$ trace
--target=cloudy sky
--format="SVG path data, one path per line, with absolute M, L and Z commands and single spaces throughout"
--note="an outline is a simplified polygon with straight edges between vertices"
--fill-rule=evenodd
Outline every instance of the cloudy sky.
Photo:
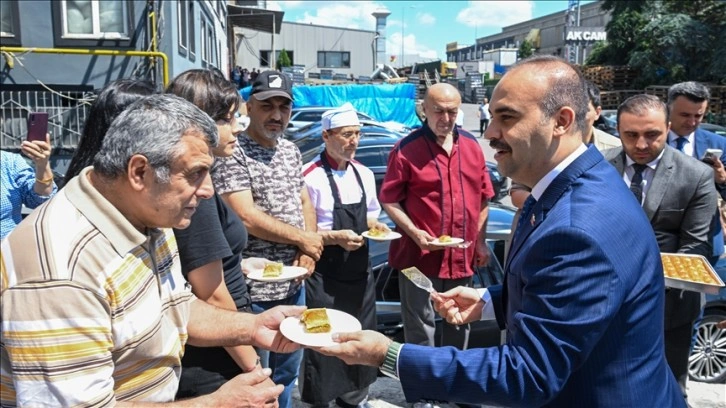
M 552 13 L 563 12 L 563 18 L 567 5 L 567 0 L 535 1 L 364 1 L 324 1 L 308 0 L 304 1 L 267 1 L 267 8 L 285 11 L 284 20 L 286 21 L 370 30 L 375 30 L 375 20 L 371 14 L 378 9 L 387 9 L 392 14 L 388 17 L 387 36 L 387 54 L 400 57 L 402 41 L 406 55 L 417 54 L 425 58 L 445 58 L 445 48 L 447 43 L 454 42 L 465 45 L 473 44 L 475 38 L 501 32 L 502 27 Z M 582 5 L 591 1 L 581 1 Z

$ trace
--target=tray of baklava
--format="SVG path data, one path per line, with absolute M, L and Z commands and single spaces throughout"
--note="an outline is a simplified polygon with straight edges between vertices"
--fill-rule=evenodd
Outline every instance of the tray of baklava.
M 725 286 L 724 283 L 717 274 L 705 257 L 700 255 L 673 253 L 661 253 L 662 260 L 665 278 L 665 286 L 667 287 L 713 294 L 718 294 L 719 290 Z

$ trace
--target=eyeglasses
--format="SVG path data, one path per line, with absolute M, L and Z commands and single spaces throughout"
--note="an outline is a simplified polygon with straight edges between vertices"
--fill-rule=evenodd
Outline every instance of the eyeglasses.
M 345 132 L 331 132 L 337 135 L 339 135 L 346 139 L 350 139 L 354 137 L 358 139 L 361 135 L 360 131 L 349 131 Z

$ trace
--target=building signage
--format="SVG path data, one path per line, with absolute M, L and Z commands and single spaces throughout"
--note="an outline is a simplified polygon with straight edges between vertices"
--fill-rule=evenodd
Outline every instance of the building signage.
M 606 41 L 607 39 L 607 33 L 604 28 L 600 27 L 567 27 L 565 41 L 569 43 L 585 42 Z

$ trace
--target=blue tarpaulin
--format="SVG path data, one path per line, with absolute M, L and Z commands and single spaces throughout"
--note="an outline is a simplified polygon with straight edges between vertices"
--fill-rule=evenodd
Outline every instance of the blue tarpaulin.
M 415 112 L 416 95 L 417 91 L 415 84 L 367 84 L 300 86 L 293 86 L 294 107 L 313 106 L 324 106 L 337 107 L 349 102 L 359 111 L 368 115 L 381 122 L 393 121 L 398 122 L 410 127 L 416 127 L 422 125 Z M 244 100 L 248 99 L 252 87 L 246 87 L 239 91 Z

